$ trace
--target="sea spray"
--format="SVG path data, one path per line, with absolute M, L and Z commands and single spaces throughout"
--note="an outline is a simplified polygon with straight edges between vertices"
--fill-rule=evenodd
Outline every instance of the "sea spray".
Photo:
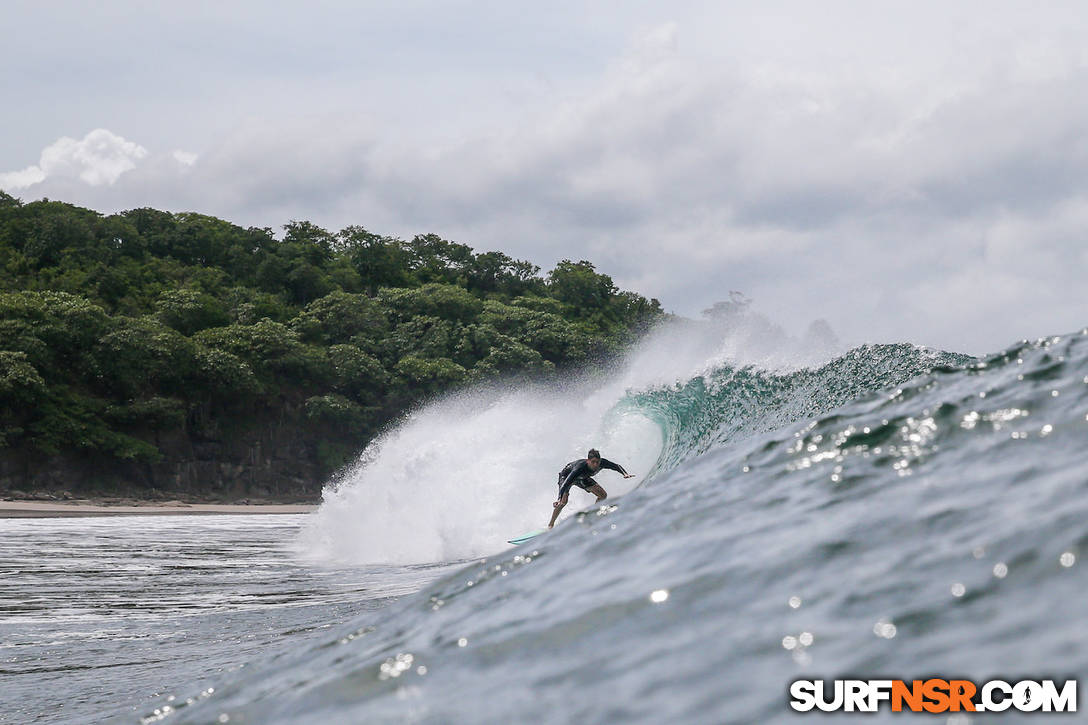
M 558 470 L 594 446 L 638 476 L 629 480 L 603 473 L 597 479 L 613 498 L 626 493 L 661 469 L 663 437 L 671 434 L 650 406 L 628 405 L 633 391 L 660 390 L 717 377 L 734 366 L 755 365 L 790 370 L 818 358 L 819 353 L 783 336 L 769 340 L 754 337 L 760 326 L 744 318 L 725 325 L 709 322 L 674 321 L 659 326 L 609 371 L 590 375 L 573 375 L 558 383 L 515 386 L 503 383 L 476 387 L 441 398 L 417 409 L 370 444 L 354 465 L 324 490 L 322 505 L 300 536 L 299 548 L 312 560 L 341 564 L 414 563 L 461 560 L 492 554 L 504 548 L 506 539 L 546 525 L 557 491 L 555 484 Z M 575 491 L 567 517 L 594 499 Z
M 593 445 L 638 472 L 652 465 L 660 450 L 660 436 L 656 427 L 641 418 L 618 416 L 602 427 L 602 410 L 588 401 L 580 390 L 526 389 L 489 389 L 469 391 L 437 401 L 417 411 L 373 444 L 359 465 L 325 491 L 322 507 L 312 516 L 302 536 L 302 546 L 315 558 L 348 563 L 412 563 L 466 559 L 500 551 L 509 537 L 546 524 L 556 493 L 556 472 L 569 460 L 582 456 Z M 601 481 L 611 491 L 620 495 L 630 488 L 622 478 Z

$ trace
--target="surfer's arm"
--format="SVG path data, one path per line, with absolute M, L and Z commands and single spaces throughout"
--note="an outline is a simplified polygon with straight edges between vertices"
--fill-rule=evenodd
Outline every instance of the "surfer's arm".
M 606 459 L 601 459 L 601 468 L 613 470 L 622 474 L 625 478 L 629 478 L 633 476 L 633 474 L 629 474 L 622 466 Z
M 557 502 L 561 502 L 566 500 L 570 488 L 572 484 L 572 477 L 568 476 L 561 487 L 559 492 L 559 496 Z

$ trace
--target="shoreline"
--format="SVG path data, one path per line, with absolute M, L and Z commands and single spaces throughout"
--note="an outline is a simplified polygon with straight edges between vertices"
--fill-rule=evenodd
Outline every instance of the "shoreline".
M 236 504 L 186 503 L 181 501 L 145 502 L 127 500 L 115 503 L 84 499 L 74 499 L 65 501 L 46 501 L 0 500 L 0 518 L 48 518 L 153 515 L 200 515 L 307 514 L 317 510 L 318 504 L 284 504 L 268 503 Z

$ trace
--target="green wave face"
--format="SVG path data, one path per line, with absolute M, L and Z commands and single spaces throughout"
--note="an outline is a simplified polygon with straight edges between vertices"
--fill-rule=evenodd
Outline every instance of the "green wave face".
M 762 370 L 751 366 L 737 367 L 726 365 L 681 384 L 630 394 L 617 408 L 617 412 L 643 414 L 660 425 L 664 442 L 661 455 L 648 479 L 667 472 L 688 460 L 730 442 L 782 428 L 798 421 L 814 417 L 936 370 L 958 370 L 974 363 L 974 358 L 959 354 L 933 351 L 907 344 L 863 345 L 817 368 L 778 373 Z

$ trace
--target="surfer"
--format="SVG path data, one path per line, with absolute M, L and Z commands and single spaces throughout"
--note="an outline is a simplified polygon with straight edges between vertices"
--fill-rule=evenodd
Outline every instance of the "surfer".
M 576 485 L 584 490 L 597 496 L 596 503 L 604 500 L 607 496 L 606 491 L 591 477 L 602 468 L 613 470 L 622 474 L 624 478 L 631 478 L 633 474 L 628 473 L 622 466 L 602 458 L 597 449 L 590 449 L 587 454 L 587 458 L 577 460 L 567 464 L 559 474 L 558 483 L 560 488 L 558 500 L 553 504 L 553 512 L 548 528 L 552 528 L 560 512 L 568 502 L 569 490 L 572 485 Z

